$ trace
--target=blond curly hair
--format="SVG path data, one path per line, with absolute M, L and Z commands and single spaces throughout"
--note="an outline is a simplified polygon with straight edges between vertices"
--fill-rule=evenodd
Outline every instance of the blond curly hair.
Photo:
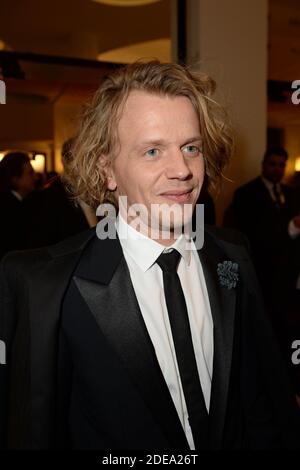
M 137 62 L 121 68 L 113 72 L 103 80 L 91 101 L 86 106 L 83 113 L 78 132 L 72 144 L 71 151 L 72 158 L 69 158 L 65 168 L 64 180 L 74 198 L 82 200 L 92 207 L 97 208 L 99 204 L 106 202 L 116 203 L 114 195 L 107 187 L 106 169 L 117 155 L 118 139 L 118 123 L 122 114 L 123 107 L 130 92 L 137 90 L 162 96 L 183 96 L 189 98 L 198 116 L 203 140 L 203 149 L 208 185 L 216 187 L 219 180 L 232 152 L 233 144 L 230 126 L 224 108 L 216 103 L 212 98 L 215 88 L 215 82 L 204 73 L 191 71 L 181 65 L 154 61 L 147 62 Z

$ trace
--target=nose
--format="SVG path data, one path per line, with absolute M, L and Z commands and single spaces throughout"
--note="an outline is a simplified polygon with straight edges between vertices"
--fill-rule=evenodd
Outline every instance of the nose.
M 166 175 L 168 179 L 175 179 L 184 180 L 188 179 L 193 175 L 187 161 L 180 148 L 170 150 L 167 158 Z

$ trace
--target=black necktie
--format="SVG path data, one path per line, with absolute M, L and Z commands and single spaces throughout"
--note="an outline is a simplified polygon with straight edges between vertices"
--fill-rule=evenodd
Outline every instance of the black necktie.
M 177 271 L 180 255 L 176 250 L 166 253 L 162 253 L 157 260 L 157 263 L 163 271 L 164 290 L 175 349 L 178 366 L 191 428 L 196 449 L 206 449 L 208 440 L 208 417 L 201 386 L 195 357 L 187 309 L 179 277 Z

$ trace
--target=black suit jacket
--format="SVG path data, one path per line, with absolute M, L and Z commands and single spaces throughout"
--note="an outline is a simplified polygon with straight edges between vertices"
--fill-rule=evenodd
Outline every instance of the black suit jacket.
M 234 214 L 234 225 L 248 237 L 254 261 L 266 298 L 272 311 L 285 312 L 287 307 L 287 299 L 291 296 L 290 292 L 295 286 L 299 268 L 299 241 L 291 239 L 288 232 L 288 225 L 291 219 L 300 212 L 300 200 L 294 188 L 282 184 L 281 189 L 286 202 L 278 209 L 260 176 L 237 189 L 234 195 L 232 207 Z
M 0 326 L 1 338 L 7 343 L 7 364 L 0 367 L 1 411 L 2 443 L 11 448 L 26 448 L 35 449 L 52 448 L 61 443 L 67 431 L 72 448 L 188 449 L 187 442 L 164 380 L 140 311 L 118 239 L 99 241 L 92 230 L 49 248 L 7 255 L 1 266 L 1 297 Z M 209 449 L 296 448 L 299 444 L 299 416 L 277 348 L 264 313 L 252 265 L 240 238 L 210 229 L 206 232 L 204 247 L 199 253 L 207 285 L 214 324 L 214 354 L 209 426 Z M 228 289 L 220 285 L 216 266 L 225 260 L 231 260 L 239 264 L 239 280 L 236 288 Z M 72 390 L 68 392 L 61 373 L 60 353 L 67 345 L 70 370 Z M 73 318 L 64 320 L 61 315 L 64 295 L 71 290 L 76 304 Z M 69 411 L 65 430 L 63 425 L 68 405 Z M 74 275 L 80 259 L 80 271 Z
M 80 207 L 76 207 L 74 203 L 70 198 L 67 193 L 60 178 L 58 176 L 48 188 L 36 192 L 29 198 L 31 206 L 30 218 L 28 218 L 29 248 L 37 248 L 57 243 L 71 236 L 81 232 L 89 228 L 85 215 Z
M 294 189 L 286 185 L 281 184 L 281 189 L 286 201 L 282 206 L 280 210 L 278 210 L 268 190 L 260 177 L 258 177 L 237 189 L 234 195 L 233 204 L 234 215 L 237 228 L 247 235 L 257 261 L 264 260 L 265 263 L 271 263 L 278 258 L 288 256 L 290 240 L 287 229 L 289 221 L 300 211 L 299 201 Z
M 26 200 L 21 201 L 10 191 L 0 192 L 0 210 L 1 218 L 0 241 L 0 259 L 8 252 L 14 250 L 18 250 L 27 248 L 27 241 L 28 243 L 26 227 L 27 220 L 26 219 L 28 214 Z

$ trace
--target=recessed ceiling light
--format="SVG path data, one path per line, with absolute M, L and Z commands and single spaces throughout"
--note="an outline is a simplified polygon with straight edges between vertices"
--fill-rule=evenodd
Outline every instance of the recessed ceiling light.
M 98 56 L 98 60 L 107 62 L 124 63 L 131 63 L 136 61 L 140 59 L 158 59 L 162 62 L 170 62 L 171 58 L 171 42 L 170 38 L 162 38 L 154 40 L 131 44 L 120 48 L 116 48 L 112 50 L 100 53 Z
M 161 0 L 93 0 L 93 1 L 104 4 L 112 6 L 120 6 L 125 7 L 136 6 L 140 6 L 153 3 L 160 1 Z

